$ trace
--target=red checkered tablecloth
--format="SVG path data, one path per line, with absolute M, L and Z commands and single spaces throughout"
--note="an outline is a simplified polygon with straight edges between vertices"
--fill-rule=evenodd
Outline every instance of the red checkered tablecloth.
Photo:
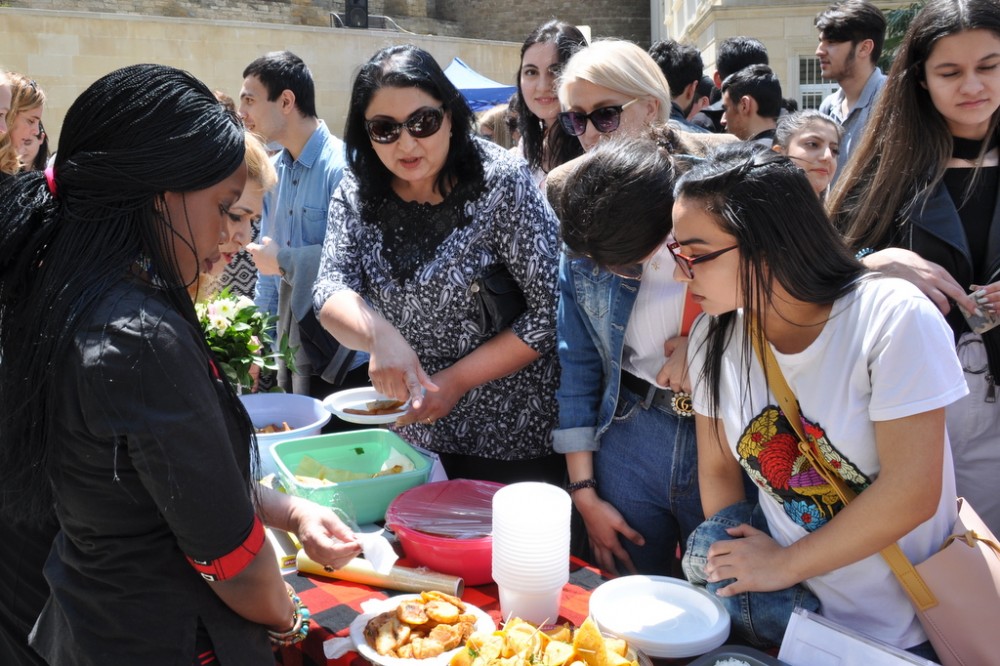
M 335 660 L 326 659 L 322 645 L 330 637 L 348 637 L 350 623 L 361 613 L 361 603 L 373 598 L 382 599 L 402 593 L 349 582 L 303 574 L 294 574 L 286 577 L 312 612 L 313 626 L 306 640 L 298 645 L 280 651 L 276 656 L 276 662 L 285 666 L 371 666 L 357 653 L 352 651 Z M 604 581 L 598 570 L 575 558 L 571 560 L 569 581 L 563 590 L 560 611 L 560 621 L 567 621 L 576 626 L 580 625 L 588 615 L 588 604 L 591 591 Z M 501 618 L 496 584 L 465 588 L 462 599 L 488 613 L 499 626 Z

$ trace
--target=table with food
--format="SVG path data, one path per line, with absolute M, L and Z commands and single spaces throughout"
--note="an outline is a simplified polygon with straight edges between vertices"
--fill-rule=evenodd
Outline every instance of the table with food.
M 656 576 L 625 576 L 609 581 L 594 567 L 569 555 L 569 498 L 563 489 L 545 484 L 501 484 L 460 479 L 429 483 L 431 461 L 392 432 L 379 426 L 391 422 L 404 406 L 389 403 L 370 389 L 355 389 L 328 397 L 318 409 L 349 420 L 374 426 L 370 429 L 315 436 L 315 407 L 304 404 L 302 419 L 292 413 L 290 401 L 276 411 L 263 404 L 247 406 L 256 425 L 288 424 L 289 428 L 259 435 L 262 458 L 279 488 L 334 508 L 381 547 L 334 572 L 308 559 L 289 534 L 271 534 L 289 582 L 311 613 L 311 628 L 304 641 L 276 651 L 276 662 L 285 666 L 651 666 L 655 663 L 733 666 L 761 666 L 781 663 L 764 653 L 725 644 L 729 638 L 729 618 L 719 601 L 683 580 Z M 388 541 L 378 535 L 384 524 Z M 389 550 L 390 562 L 380 561 Z

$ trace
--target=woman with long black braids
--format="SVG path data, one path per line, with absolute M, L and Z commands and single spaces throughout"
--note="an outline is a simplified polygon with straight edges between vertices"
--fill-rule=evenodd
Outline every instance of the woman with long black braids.
M 112 72 L 89 87 L 67 112 L 54 169 L 17 175 L 0 190 L 0 321 L 0 475 L 4 581 L 37 580 L 37 554 L 48 537 L 51 548 L 43 570 L 49 590 L 36 586 L 26 598 L 16 584 L 0 601 L 15 631 L 32 622 L 33 604 L 49 595 L 29 637 L 31 645 L 48 664 L 273 664 L 271 644 L 290 644 L 308 631 L 308 614 L 282 581 L 263 523 L 307 533 L 313 542 L 329 539 L 327 557 L 336 566 L 358 552 L 351 532 L 304 501 L 279 497 L 253 486 L 253 427 L 235 392 L 218 369 L 200 331 L 188 288 L 218 260 L 229 208 L 239 199 L 246 179 L 243 130 L 236 116 L 222 108 L 203 84 L 185 72 L 159 65 L 137 65 Z M 50 524 L 54 512 L 59 533 L 22 528 Z M 22 644 L 13 658 L 35 664 Z

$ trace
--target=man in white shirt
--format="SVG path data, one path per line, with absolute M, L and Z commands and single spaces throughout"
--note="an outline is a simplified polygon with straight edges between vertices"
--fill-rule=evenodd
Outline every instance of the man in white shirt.
M 816 16 L 815 24 L 819 32 L 819 44 L 815 52 L 824 78 L 836 80 L 841 88 L 824 99 L 818 109 L 841 124 L 843 128 L 836 178 L 841 174 L 853 148 L 859 144 L 870 113 L 886 80 L 885 76 L 877 66 L 884 40 L 886 23 L 883 13 L 868 0 L 845 0 L 831 6 Z

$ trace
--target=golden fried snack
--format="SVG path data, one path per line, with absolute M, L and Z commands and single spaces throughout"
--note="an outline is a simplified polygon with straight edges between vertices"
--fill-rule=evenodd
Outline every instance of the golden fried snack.
M 342 411 L 349 414 L 360 415 L 386 415 L 398 412 L 402 412 L 401 408 L 405 403 L 405 401 L 387 399 L 366 402 L 366 409 L 350 408 L 344 408 Z
M 440 600 L 451 604 L 458 608 L 461 613 L 465 612 L 466 608 L 465 604 L 457 597 L 441 591 L 433 590 L 421 592 L 421 598 L 426 602 L 434 600 Z
M 428 620 L 428 615 L 424 604 L 419 600 L 412 600 L 404 601 L 397 607 L 396 612 L 398 618 L 403 622 L 409 625 L 418 626 L 426 624 Z
M 437 599 L 434 599 L 425 603 L 425 611 L 428 618 L 438 623 L 451 624 L 459 622 L 460 612 L 458 607 L 449 602 Z
M 424 659 L 437 656 L 460 646 L 473 635 L 478 618 L 474 613 L 465 613 L 467 606 L 455 597 L 440 592 L 421 593 L 420 598 L 404 599 L 392 610 L 384 612 L 369 620 L 363 631 L 366 643 L 380 655 L 408 659 Z

